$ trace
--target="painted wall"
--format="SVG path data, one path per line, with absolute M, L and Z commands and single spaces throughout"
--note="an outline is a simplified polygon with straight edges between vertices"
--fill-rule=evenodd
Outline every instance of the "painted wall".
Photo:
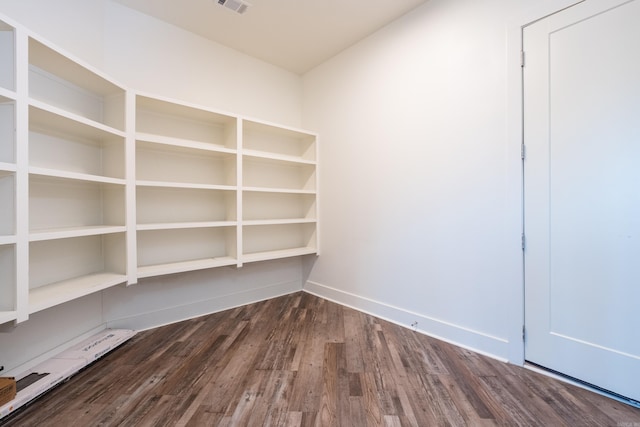
M 307 290 L 409 326 L 415 320 L 419 330 L 517 363 L 522 353 L 522 254 L 520 246 L 521 223 L 519 138 L 508 137 L 509 104 L 508 29 L 535 1 L 487 0 L 432 0 L 305 75 L 304 80 L 304 125 L 320 132 L 322 252 L 305 286 Z M 516 63 L 513 74 L 520 72 Z
M 52 2 L 45 0 L 3 0 L 0 4 L 0 13 L 104 72 L 125 86 L 163 96 L 187 101 L 235 114 L 248 116 L 296 127 L 301 126 L 302 82 L 298 76 L 106 0 L 91 1 L 71 0 Z M 143 329 L 295 291 L 302 288 L 303 274 L 301 259 L 294 258 L 279 261 L 248 264 L 241 269 L 229 268 L 206 270 L 147 279 L 134 286 L 113 288 L 33 315 L 28 321 L 0 332 L 0 365 L 4 365 L 8 374 L 16 374 L 60 348 L 68 345 L 107 326 Z
M 211 107 L 221 111 L 253 117 L 299 128 L 301 121 L 302 86 L 300 76 L 220 45 L 113 2 L 106 1 L 105 14 L 104 54 L 105 72 L 122 83 L 138 90 Z

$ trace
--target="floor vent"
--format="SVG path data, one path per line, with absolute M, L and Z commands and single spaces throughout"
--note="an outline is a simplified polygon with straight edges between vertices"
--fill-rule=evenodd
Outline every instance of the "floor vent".
M 69 378 L 98 359 L 119 346 L 135 335 L 135 331 L 119 329 L 106 329 L 46 361 L 17 376 L 17 394 L 14 400 L 0 407 L 0 420 Z

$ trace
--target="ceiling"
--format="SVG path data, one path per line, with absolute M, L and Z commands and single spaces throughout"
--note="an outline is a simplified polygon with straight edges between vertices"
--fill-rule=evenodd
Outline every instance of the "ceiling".
M 302 74 L 428 0 L 248 0 L 249 6 L 245 13 L 239 14 L 218 4 L 217 0 L 113 0 L 118 3 L 146 14 L 295 73 Z

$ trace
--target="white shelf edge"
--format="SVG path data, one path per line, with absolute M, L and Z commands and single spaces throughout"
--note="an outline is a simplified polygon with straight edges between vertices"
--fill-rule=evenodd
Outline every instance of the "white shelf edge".
M 15 91 L 5 88 L 0 86 L 0 97 L 6 98 L 11 101 L 16 101 L 17 97 L 17 95 Z
M 234 266 L 238 264 L 237 258 L 229 257 L 217 257 L 213 258 L 209 258 L 187 261 L 160 264 L 145 266 L 139 266 L 137 270 L 137 278 L 143 278 L 171 274 L 204 269 L 227 266 Z
M 278 193 L 303 194 L 315 195 L 317 191 L 313 190 L 296 189 L 278 188 L 260 187 L 256 187 L 250 186 L 252 187 L 242 187 L 242 191 L 245 192 Z
M 146 133 L 136 133 L 136 141 L 144 142 L 162 145 L 199 150 L 220 153 L 237 155 L 237 150 L 216 145 L 204 142 L 197 141 Z
M 241 118 L 243 122 L 247 122 L 246 126 L 250 127 L 254 124 L 259 126 L 263 126 L 275 128 L 278 130 L 283 130 L 289 132 L 311 137 L 317 137 L 318 135 L 316 132 L 294 127 L 283 125 L 268 121 L 260 119 L 247 116 L 243 116 L 239 118 Z
M 151 93 L 138 90 L 132 90 L 132 91 L 136 97 L 140 97 L 147 98 L 153 101 L 166 104 L 170 104 L 179 108 L 185 107 L 189 109 L 199 110 L 205 113 L 211 113 L 215 115 L 224 117 L 231 120 L 235 121 L 240 118 L 237 114 L 214 109 L 208 106 L 193 103 L 160 95 L 156 93 Z M 145 111 L 154 111 L 148 109 Z
M 0 162 L 0 173 L 1 173 L 4 172 L 14 173 L 18 170 L 16 165 L 12 163 Z M 0 178 L 2 175 L 0 174 Z
M 293 218 L 289 219 L 274 219 L 252 220 L 243 220 L 242 225 L 245 226 L 276 225 L 300 224 L 315 223 L 318 221 L 316 219 L 298 218 Z
M 307 247 L 302 247 L 298 248 L 260 252 L 243 254 L 240 260 L 244 263 L 263 261 L 283 258 L 299 256 L 313 254 L 317 254 L 318 252 L 317 248 Z
M 90 119 L 80 115 L 66 111 L 62 108 L 55 106 L 34 98 L 29 98 L 29 106 L 35 107 L 48 112 L 74 121 L 109 133 L 121 137 L 126 137 L 126 132 L 124 131 Z
M 0 245 L 7 245 L 16 244 L 17 240 L 17 237 L 14 235 L 0 235 Z
M 114 178 L 103 176 L 68 171 L 46 168 L 33 166 L 29 166 L 29 174 L 51 177 L 68 179 L 107 184 L 122 185 L 126 185 L 126 179 Z
M 3 324 L 8 322 L 15 321 L 17 318 L 17 311 L 0 311 L 0 324 Z
M 264 159 L 280 161 L 284 162 L 315 166 L 317 162 L 313 160 L 308 160 L 297 156 L 285 155 L 256 150 L 247 149 L 243 149 L 242 153 L 244 157 L 250 157 L 260 159 Z
M 136 186 L 145 187 L 158 187 L 173 188 L 194 189 L 215 190 L 232 191 L 236 191 L 238 187 L 229 185 L 207 184 L 184 183 L 176 182 L 154 181 L 148 180 L 136 180 Z
M 237 221 L 209 221 L 207 222 L 191 222 L 169 223 L 158 223 L 138 224 L 136 228 L 139 231 L 166 230 L 178 229 L 201 228 L 231 227 L 237 226 Z
M 51 229 L 31 231 L 29 237 L 29 241 L 34 242 L 39 241 L 78 237 L 121 233 L 126 231 L 126 226 L 84 226 L 82 227 L 70 227 L 55 229 Z
M 108 288 L 123 283 L 127 282 L 127 276 L 123 274 L 111 273 L 96 273 L 46 285 L 33 289 L 29 289 L 29 314 L 33 313 L 76 299 Z

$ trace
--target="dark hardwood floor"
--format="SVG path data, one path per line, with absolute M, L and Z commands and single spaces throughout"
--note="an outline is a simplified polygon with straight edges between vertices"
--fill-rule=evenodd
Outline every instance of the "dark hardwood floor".
M 305 293 L 290 295 L 139 333 L 130 341 L 5 421 L 10 426 L 376 426 L 599 426 L 640 427 L 640 410 L 520 367 L 505 364 Z

